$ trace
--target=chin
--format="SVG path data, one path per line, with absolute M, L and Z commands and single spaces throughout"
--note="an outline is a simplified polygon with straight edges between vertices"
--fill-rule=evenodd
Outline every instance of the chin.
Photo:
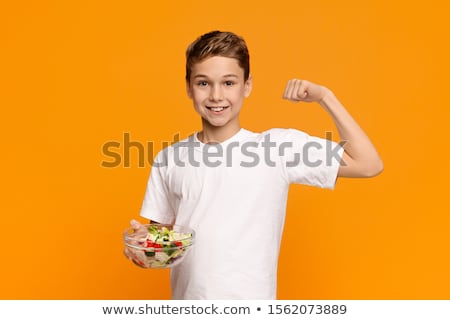
M 227 122 L 215 122 L 207 121 L 209 125 L 213 127 L 218 128 L 226 126 Z

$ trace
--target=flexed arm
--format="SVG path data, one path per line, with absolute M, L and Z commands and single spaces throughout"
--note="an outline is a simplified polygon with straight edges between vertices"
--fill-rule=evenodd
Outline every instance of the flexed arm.
M 343 147 L 344 151 L 338 175 L 342 177 L 372 177 L 377 175 L 383 171 L 383 163 L 376 149 L 368 137 L 362 129 L 336 97 L 331 90 L 323 86 L 304 80 L 293 79 L 288 82 L 284 93 L 283 98 L 294 102 L 318 102 L 328 113 L 332 118 L 338 130 L 341 140 L 346 142 Z

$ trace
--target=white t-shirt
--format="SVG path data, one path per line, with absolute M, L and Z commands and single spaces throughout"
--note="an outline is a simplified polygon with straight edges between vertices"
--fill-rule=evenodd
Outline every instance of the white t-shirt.
M 186 256 L 183 262 L 171 270 L 172 299 L 276 299 L 277 269 L 279 250 L 284 225 L 288 190 L 291 183 L 299 183 L 333 189 L 335 183 L 343 149 L 334 142 L 310 136 L 300 131 L 291 129 L 272 129 L 259 134 L 243 129 L 222 144 L 201 144 L 196 134 L 161 151 L 155 159 L 141 210 L 141 216 L 162 223 L 174 223 L 192 228 L 195 232 L 195 244 Z

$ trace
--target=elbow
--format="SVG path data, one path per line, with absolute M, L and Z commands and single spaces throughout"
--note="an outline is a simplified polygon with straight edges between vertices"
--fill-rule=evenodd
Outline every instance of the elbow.
M 382 160 L 378 155 L 374 155 L 360 159 L 356 160 L 350 157 L 348 154 L 344 153 L 343 161 L 342 161 L 340 170 L 337 175 L 344 177 L 357 178 L 369 178 L 374 177 L 382 173 L 384 169 L 384 165 Z
M 384 169 L 384 165 L 382 160 L 379 157 L 377 160 L 372 162 L 370 166 L 366 166 L 368 167 L 364 170 L 364 176 L 368 178 L 374 177 L 382 173 Z

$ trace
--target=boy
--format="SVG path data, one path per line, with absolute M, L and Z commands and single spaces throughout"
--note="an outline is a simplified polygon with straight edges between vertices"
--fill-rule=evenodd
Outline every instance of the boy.
M 171 270 L 172 299 L 275 299 L 278 254 L 284 223 L 288 190 L 290 183 L 300 183 L 333 189 L 338 176 L 345 177 L 370 177 L 379 174 L 383 167 L 381 160 L 369 139 L 329 89 L 307 81 L 295 79 L 288 81 L 283 98 L 295 102 L 318 102 L 332 117 L 342 140 L 347 141 L 342 147 L 333 142 L 310 136 L 300 131 L 291 129 L 272 129 L 262 133 L 254 133 L 240 127 L 239 114 L 245 98 L 249 96 L 252 89 L 248 50 L 244 40 L 233 33 L 214 31 L 200 37 L 189 46 L 186 55 L 186 79 L 187 93 L 202 121 L 202 130 L 189 138 L 167 148 L 158 154 L 153 166 L 140 215 L 157 223 L 174 223 L 192 228 L 196 233 L 195 246 L 187 255 L 182 263 Z

